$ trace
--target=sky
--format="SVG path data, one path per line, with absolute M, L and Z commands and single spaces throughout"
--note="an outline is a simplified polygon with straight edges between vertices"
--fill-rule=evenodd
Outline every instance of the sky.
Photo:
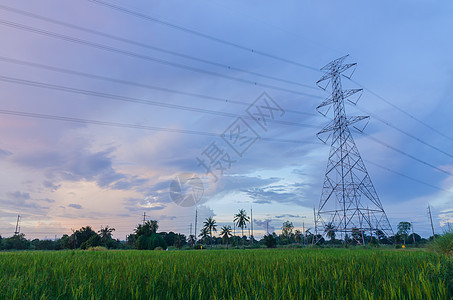
M 170 1 L 124 1 L 104 0 L 67 2 L 37 1 L 0 1 L 0 8 L 0 186 L 0 235 L 6 237 L 14 234 L 17 216 L 21 215 L 20 230 L 28 238 L 58 238 L 88 224 L 96 230 L 107 225 L 115 228 L 114 237 L 124 240 L 144 218 L 159 221 L 159 231 L 176 231 L 187 235 L 195 230 L 195 209 L 198 213 L 197 232 L 207 217 L 213 216 L 219 226 L 233 225 L 233 217 L 240 209 L 253 210 L 254 233 L 259 239 L 267 230 L 279 232 L 284 221 L 292 221 L 296 229 L 313 228 L 313 210 L 319 203 L 330 146 L 321 142 L 316 135 L 333 117 L 320 115 L 315 108 L 331 94 L 317 87 L 316 82 L 324 75 L 320 68 L 335 59 L 349 54 L 346 63 L 358 63 L 351 80 L 342 78 L 344 89 L 364 88 L 357 105 L 346 104 L 346 113 L 352 116 L 371 116 L 364 133 L 352 133 L 394 231 L 400 221 L 412 222 L 416 232 L 425 237 L 432 235 L 426 207 L 431 206 L 434 230 L 441 234 L 453 220 L 453 139 L 451 115 L 453 111 L 453 42 L 451 38 L 453 3 L 449 1 L 381 1 L 372 3 L 361 1 Z M 197 205 L 179 205 L 169 186 L 192 176 L 199 178 Z M 266 103 L 273 108 L 272 122 L 251 118 L 257 103 Z M 234 147 L 230 132 L 238 128 L 246 128 L 250 134 L 242 139 L 240 149 Z M 220 159 L 224 171 L 207 172 L 206 163 L 214 156 Z

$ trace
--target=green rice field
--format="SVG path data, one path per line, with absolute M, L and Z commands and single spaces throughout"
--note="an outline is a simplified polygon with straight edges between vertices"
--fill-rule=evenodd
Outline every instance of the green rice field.
M 453 299 L 452 283 L 453 265 L 451 258 L 424 251 L 348 249 L 257 249 L 256 250 L 140 251 L 136 250 L 114 251 L 0 252 L 0 299 Z

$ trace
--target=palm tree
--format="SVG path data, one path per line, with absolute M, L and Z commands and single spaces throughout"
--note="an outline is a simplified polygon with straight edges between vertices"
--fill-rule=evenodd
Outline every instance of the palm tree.
M 195 244 L 195 236 L 193 235 L 189 235 L 188 242 L 188 243 L 192 248 Z
M 115 231 L 115 228 L 109 227 L 107 224 L 107 226 L 103 228 L 101 225 L 101 230 L 99 232 L 100 236 L 102 239 L 104 243 L 109 239 L 113 238 L 112 237 L 112 232 Z
M 312 229 L 310 228 L 309 228 L 305 230 L 304 235 L 304 245 L 309 242 L 308 241 L 307 235 L 309 237 L 313 235 L 310 231 Z
M 335 227 L 333 223 L 331 222 L 325 225 L 325 229 L 326 235 L 330 238 L 331 246 L 335 239 Z
M 209 232 L 211 243 L 211 250 L 212 248 L 212 231 L 218 232 L 217 231 L 216 226 L 216 221 L 211 217 L 208 217 L 204 223 L 204 228 Z
M 244 209 L 240 209 L 238 215 L 237 213 L 234 217 L 234 221 L 237 226 L 241 228 L 242 233 L 242 237 L 244 236 L 243 231 L 244 228 L 246 228 L 246 223 L 251 221 L 247 215 L 245 210 Z M 245 248 L 244 242 L 244 238 L 243 241 L 243 248 Z
M 200 237 L 202 242 L 205 243 L 206 243 L 206 240 L 209 235 L 209 232 L 207 228 L 205 227 L 203 227 L 200 231 L 199 237 Z
M 295 234 L 294 232 L 296 242 L 299 244 L 300 244 L 302 235 L 302 232 L 299 230 L 295 230 Z
M 229 237 L 233 236 L 232 235 L 232 231 L 231 226 L 227 225 L 226 226 L 222 226 L 220 234 L 222 237 L 223 241 L 227 240 L 226 241 L 227 245 L 227 249 L 228 249 L 228 245 Z
M 155 220 L 148 220 L 142 225 L 143 224 L 138 224 L 135 230 L 135 234 L 137 239 L 142 235 L 150 236 L 155 233 L 157 232 L 159 225 L 158 227 L 158 222 Z

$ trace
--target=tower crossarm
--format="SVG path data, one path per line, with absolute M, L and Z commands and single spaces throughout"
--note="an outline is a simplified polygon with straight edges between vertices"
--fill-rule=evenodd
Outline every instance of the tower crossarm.
M 345 121 L 344 122 L 339 124 L 339 123 L 335 120 L 330 121 L 322 130 L 317 133 L 318 138 L 326 144 L 326 140 L 321 138 L 321 135 L 328 132 L 338 130 L 342 128 L 343 127 L 352 125 L 357 123 L 363 120 L 368 120 L 370 116 L 353 116 L 351 117 L 347 117 Z M 364 132 L 363 131 L 366 125 L 361 128 L 356 126 L 351 126 L 360 132 Z

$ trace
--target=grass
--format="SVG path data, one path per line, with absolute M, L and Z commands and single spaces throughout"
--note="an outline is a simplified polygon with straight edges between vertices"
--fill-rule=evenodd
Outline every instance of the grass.
M 49 252 L 5 252 L 0 254 L 0 299 L 341 299 L 452 299 L 453 290 L 447 285 L 453 266 L 450 258 L 425 251 L 336 249 L 285 249 L 277 250 L 257 249 L 259 250 L 177 251 L 73 251 Z

